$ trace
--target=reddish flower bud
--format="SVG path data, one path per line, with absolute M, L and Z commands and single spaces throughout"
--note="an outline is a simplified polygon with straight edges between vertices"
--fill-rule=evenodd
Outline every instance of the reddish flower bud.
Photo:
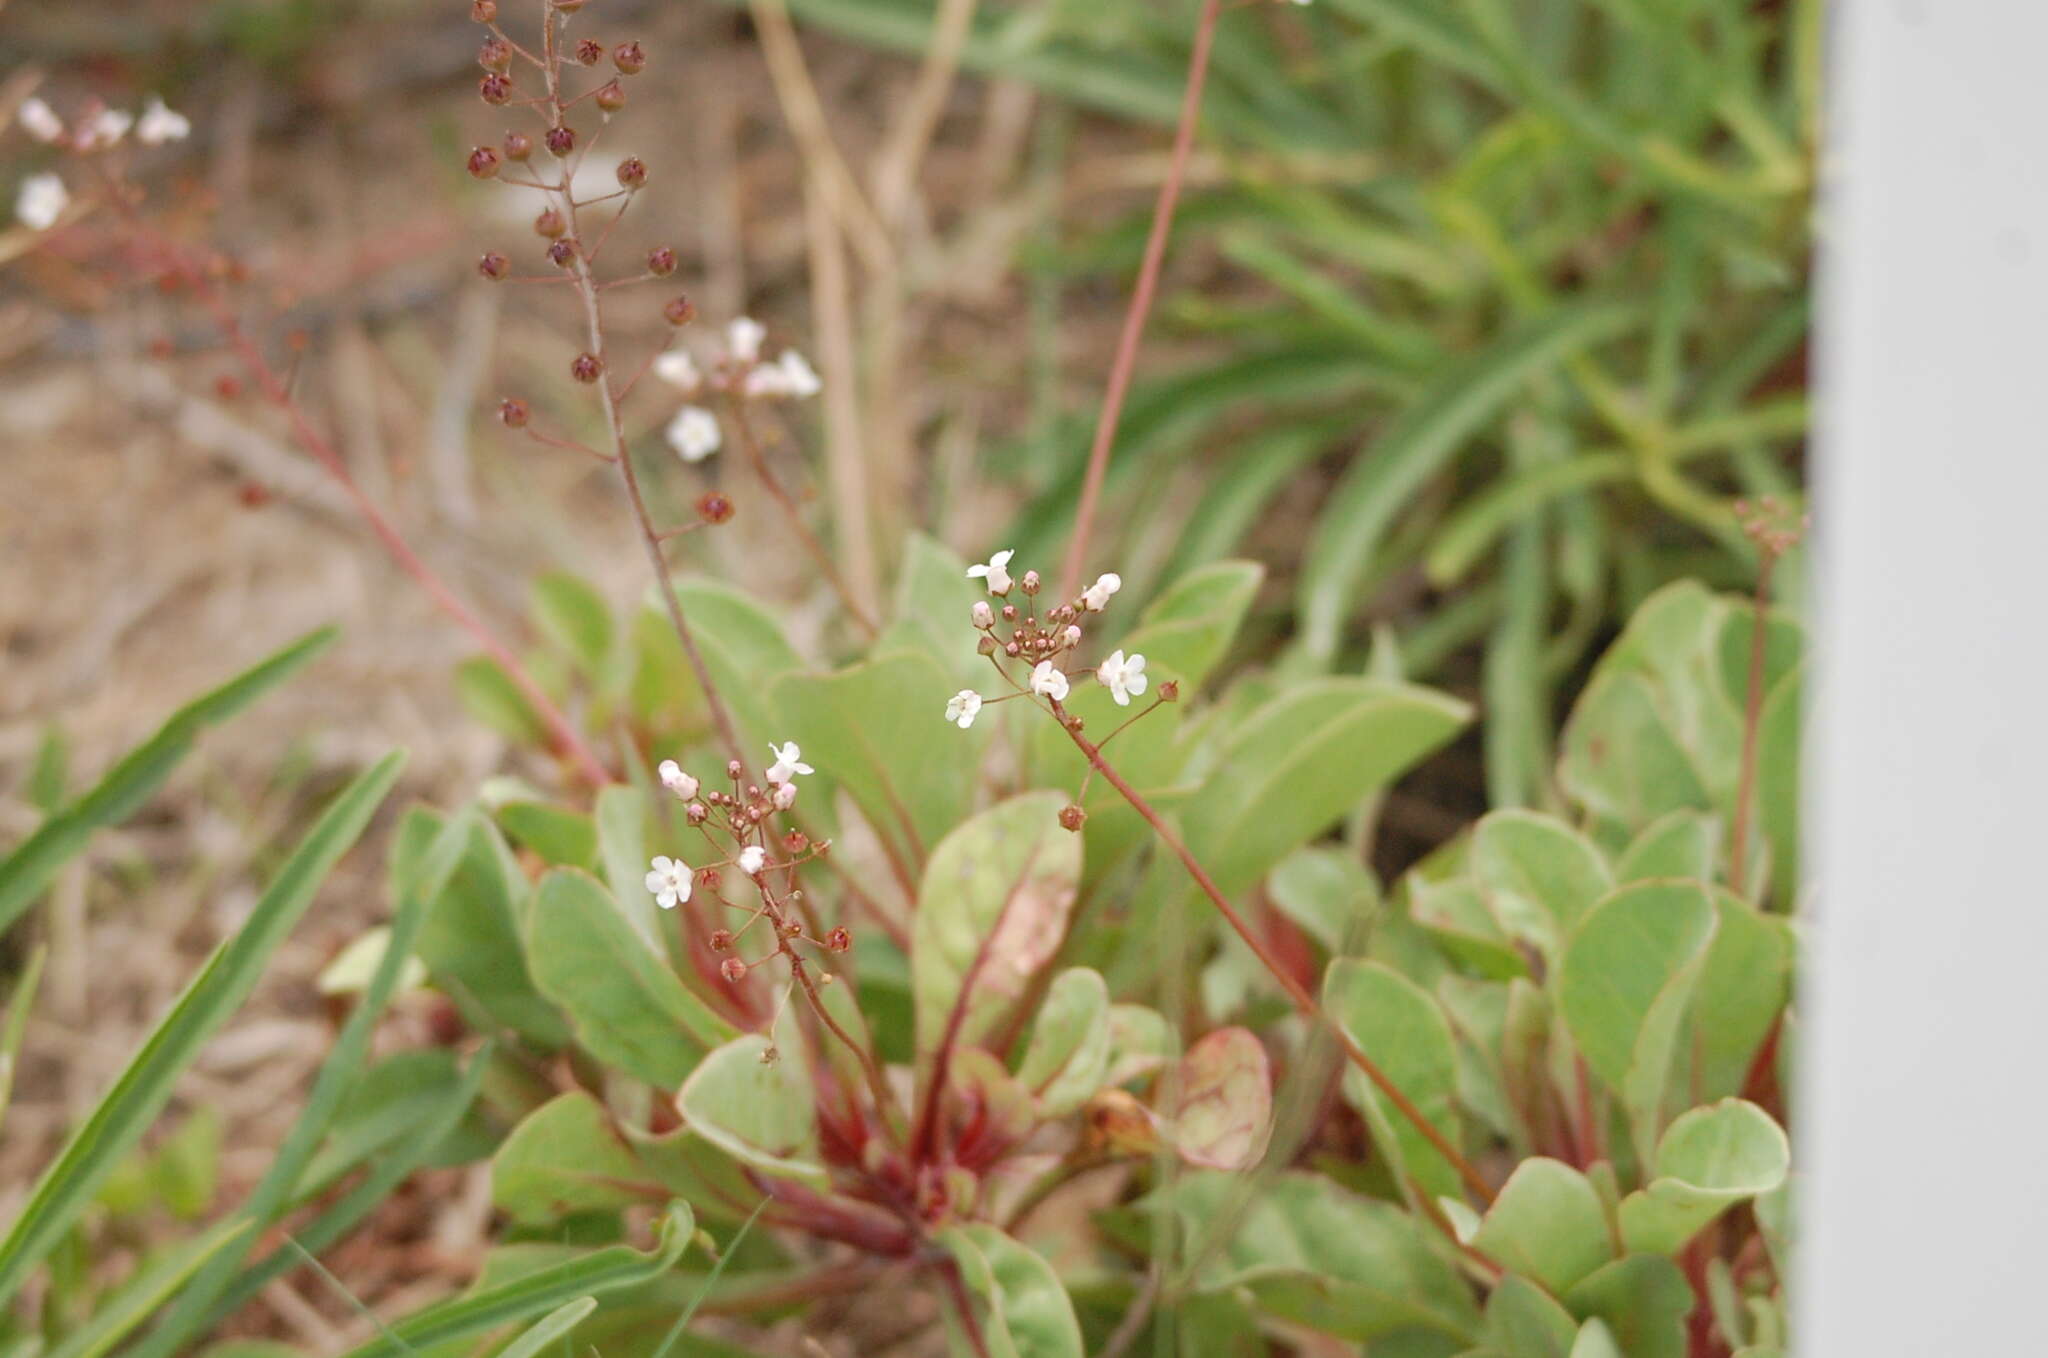
M 515 131 L 509 131 L 503 140 L 502 146 L 504 155 L 510 160 L 523 163 L 528 160 L 533 148 L 532 138 L 526 133 Z
M 593 99 L 597 106 L 606 113 L 615 112 L 624 107 L 626 100 L 625 88 L 615 79 L 596 89 Z
M 551 239 L 559 238 L 566 233 L 567 224 L 561 213 L 553 208 L 546 208 L 535 217 L 533 225 L 534 232 L 544 238 Z
M 722 878 L 719 870 L 713 867 L 706 867 L 698 871 L 697 876 L 698 883 L 710 890 L 716 891 L 721 884 Z
M 710 491 L 700 497 L 697 503 L 697 509 L 701 519 L 707 523 L 716 525 L 729 521 L 736 513 L 734 503 L 725 495 L 718 491 Z
M 1003 650 L 1006 655 L 1014 658 L 1021 654 L 1021 646 L 1015 641 L 1004 643 Z
M 564 238 L 553 241 L 547 248 L 546 253 L 549 260 L 560 267 L 567 268 L 573 265 L 578 254 L 575 240 Z
M 747 965 L 740 959 L 736 957 L 729 957 L 722 962 L 720 969 L 723 978 L 731 983 L 736 983 L 744 979 L 748 970 Z
M 578 63 L 587 66 L 596 64 L 604 56 L 602 45 L 594 39 L 586 38 L 578 42 L 574 55 Z
M 487 279 L 497 281 L 506 277 L 509 270 L 509 261 L 503 254 L 492 251 L 483 254 L 478 261 L 478 272 Z
M 544 143 L 549 151 L 558 158 L 565 158 L 573 152 L 576 142 L 576 136 L 573 129 L 565 125 L 550 128 L 545 134 Z
M 1180 695 L 1180 686 L 1178 680 L 1167 680 L 1160 685 L 1157 691 L 1158 699 L 1162 702 L 1177 702 Z
M 479 64 L 487 71 L 501 74 L 508 71 L 512 57 L 512 50 L 508 43 L 498 37 L 492 37 L 484 42 L 479 50 L 478 57 Z
M 498 409 L 499 419 L 509 428 L 523 428 L 528 424 L 530 417 L 530 410 L 526 402 L 516 397 L 509 397 L 502 400 Z
M 1086 819 L 1086 813 L 1079 805 L 1070 803 L 1058 812 L 1058 822 L 1062 828 L 1072 832 L 1080 832 Z
M 471 21 L 481 24 L 488 24 L 494 22 L 498 13 L 498 6 L 495 0 L 472 0 L 471 9 Z
M 836 953 L 843 953 L 849 950 L 852 945 L 852 936 L 847 928 L 842 926 L 833 928 L 827 935 L 826 944 L 829 950 Z
M 630 76 L 639 73 L 646 66 L 646 56 L 641 44 L 637 41 L 628 41 L 617 46 L 613 52 L 613 62 L 619 73 Z
M 573 359 L 570 368 L 570 373 L 573 379 L 582 383 L 591 383 L 597 380 L 602 370 L 601 361 L 595 356 L 588 353 L 580 353 Z
M 708 942 L 711 949 L 716 952 L 724 952 L 729 951 L 735 942 L 734 935 L 728 930 L 722 928 L 714 930 L 710 935 Z
M 678 264 L 677 257 L 673 249 L 667 246 L 659 246 L 651 250 L 647 258 L 647 270 L 656 276 L 667 276 L 675 272 Z
M 992 635 L 983 634 L 977 643 L 977 650 L 979 654 L 986 656 L 994 653 L 998 644 Z
M 727 767 L 727 774 L 730 779 L 737 781 L 743 774 L 743 767 L 738 760 L 729 760 Z
M 702 825 L 708 817 L 709 813 L 705 805 L 701 802 L 693 801 L 686 806 L 686 818 L 692 826 Z
M 1027 570 L 1021 578 L 1022 589 L 1028 595 L 1034 595 L 1039 592 L 1041 581 L 1038 573 L 1034 570 Z
M 501 164 L 499 153 L 495 149 L 486 146 L 473 149 L 467 160 L 467 169 L 472 177 L 481 180 L 492 178 L 498 174 Z
M 679 327 L 686 324 L 696 316 L 696 309 L 694 304 L 687 296 L 679 295 L 664 305 L 663 315 L 670 325 Z
M 497 73 L 491 73 L 484 76 L 479 83 L 479 96 L 485 103 L 496 106 L 506 104 L 512 95 L 513 83 L 508 75 Z
M 647 167 L 639 157 L 628 157 L 619 163 L 616 169 L 616 178 L 621 186 L 628 189 L 637 189 L 645 184 L 647 177 Z

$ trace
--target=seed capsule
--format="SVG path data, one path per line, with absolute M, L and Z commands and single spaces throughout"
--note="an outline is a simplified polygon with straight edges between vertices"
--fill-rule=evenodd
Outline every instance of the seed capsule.
M 479 63 L 486 71 L 503 74 L 509 69 L 512 56 L 510 45 L 501 39 L 494 37 L 489 39 L 481 46 L 478 56 Z
M 530 410 L 526 402 L 518 398 L 508 397 L 501 401 L 498 411 L 499 418 L 507 428 L 524 428 L 530 421 Z
M 603 46 L 594 39 L 586 38 L 579 41 L 575 49 L 575 60 L 582 65 L 589 66 L 596 64 L 603 56 Z M 558 8 L 567 8 L 558 4 Z
M 728 982 L 736 983 L 742 980 L 746 976 L 748 969 L 745 963 L 737 957 L 730 957 L 721 962 L 721 974 Z
M 598 88 L 593 97 L 594 101 L 601 110 L 607 113 L 615 112 L 624 107 L 627 100 L 624 88 L 616 79 Z
M 617 46 L 613 52 L 613 62 L 619 73 L 630 76 L 639 73 L 646 66 L 646 56 L 641 44 L 637 41 L 628 41 Z
M 527 133 L 512 131 L 506 134 L 502 144 L 504 154 L 510 161 L 523 162 L 529 160 L 533 147 L 533 140 Z
M 487 104 L 495 106 L 502 105 L 508 102 L 512 93 L 513 85 L 509 76 L 498 73 L 491 73 L 484 76 L 479 83 L 479 97 Z
M 560 212 L 553 208 L 547 208 L 537 215 L 532 226 L 538 235 L 548 239 L 555 239 L 565 235 L 567 228 L 566 221 Z
M 664 305 L 663 315 L 670 325 L 679 327 L 686 324 L 695 317 L 696 311 L 694 304 L 687 296 L 679 295 Z
M 621 186 L 630 189 L 637 189 L 643 186 L 647 178 L 647 167 L 639 157 L 628 157 L 620 162 L 616 169 L 616 177 Z
M 565 125 L 550 128 L 544 135 L 544 144 L 551 153 L 558 158 L 565 158 L 574 151 L 576 143 L 576 135 L 573 129 Z
M 602 372 L 602 364 L 596 356 L 586 352 L 577 355 L 571 362 L 570 373 L 573 379 L 582 383 L 591 383 L 596 381 Z
M 501 166 L 501 159 L 498 152 L 490 147 L 476 147 L 470 154 L 467 160 L 467 170 L 472 177 L 481 180 L 493 178 L 498 174 Z
M 647 260 L 647 269 L 652 274 L 665 277 L 675 272 L 678 262 L 676 254 L 672 248 L 665 246 L 659 246 L 650 251 Z
M 483 254 L 478 261 L 478 271 L 484 278 L 494 281 L 503 280 L 509 269 L 509 260 L 502 254 L 494 251 Z

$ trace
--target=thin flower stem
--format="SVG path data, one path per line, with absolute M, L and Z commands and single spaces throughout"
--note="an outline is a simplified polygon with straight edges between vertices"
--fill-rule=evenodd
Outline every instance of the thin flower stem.
M 745 397 L 733 390 L 728 397 L 728 406 L 749 461 L 761 483 L 782 510 L 791 528 L 824 575 L 850 614 L 870 640 L 879 635 L 879 627 L 846 583 L 829 554 L 804 522 L 800 508 L 770 467 L 747 415 Z
M 573 439 L 549 435 L 533 429 L 529 426 L 525 431 L 529 439 L 542 445 L 568 451 L 578 452 L 604 462 L 611 462 L 615 460 L 614 455 L 591 447 Z
M 948 1297 L 959 1314 L 965 1339 L 977 1358 L 989 1358 L 990 1352 L 973 1311 L 973 1305 L 961 1280 L 957 1264 L 949 1258 L 938 1262 L 937 1267 L 946 1285 Z
M 1754 599 L 1754 614 L 1747 676 L 1740 770 L 1733 815 L 1729 873 L 1731 888 L 1744 894 L 1749 830 L 1757 773 L 1757 757 L 1768 634 L 1767 608 L 1772 575 L 1778 556 L 1766 546 L 1760 551 L 1760 563 Z
M 139 247 L 164 260 L 212 318 L 215 327 L 259 390 L 283 412 L 300 447 L 335 481 L 392 560 L 498 665 L 540 719 L 556 749 L 568 759 L 581 778 L 593 787 L 602 787 L 616 780 L 560 708 L 540 687 L 514 653 L 417 554 L 399 530 L 355 480 L 338 450 L 315 428 L 306 412 L 249 336 L 202 266 L 193 263 L 179 247 L 151 231 L 117 188 L 106 196 L 121 210 Z
M 1152 806 L 1101 756 L 1100 749 L 1066 724 L 1065 712 L 1054 702 L 1053 707 L 1069 737 L 1091 765 L 1118 791 L 1183 865 L 1200 890 L 1257 957 L 1304 1016 L 1328 1029 L 1350 1060 L 1450 1164 L 1473 1195 L 1482 1203 L 1491 1203 L 1494 1191 L 1465 1157 L 1340 1025 L 1331 1020 L 1314 998 L 1288 970 L 1285 964 L 1229 903 L 1206 870 Z
M 741 759 L 741 746 L 736 730 L 680 605 L 657 530 L 648 511 L 629 452 L 619 406 L 605 359 L 605 339 L 597 285 L 587 260 L 579 254 L 574 258 L 574 274 L 585 314 L 590 351 L 598 360 L 599 371 L 596 383 L 612 449 L 640 536 L 670 623 L 702 692 L 716 732 L 732 759 Z M 546 7 L 543 26 L 545 68 L 549 99 L 559 104 L 560 60 L 557 50 L 558 11 L 551 5 Z M 565 196 L 574 228 L 575 204 Z
M 1192 146 L 1221 0 L 1204 0 L 1194 35 L 1182 105 L 1168 167 L 1160 189 L 1137 281 L 1127 310 L 1090 452 L 1072 538 L 1062 567 L 1059 597 L 1072 598 L 1078 590 L 1112 445 L 1159 278 L 1167 242 Z
M 825 1025 L 855 1057 L 861 1068 L 878 1113 L 895 1140 L 903 1136 L 902 1113 L 872 1054 L 849 1034 L 828 1010 L 805 964 L 786 940 L 780 949 L 788 957 L 793 974 L 803 989 L 814 1011 Z

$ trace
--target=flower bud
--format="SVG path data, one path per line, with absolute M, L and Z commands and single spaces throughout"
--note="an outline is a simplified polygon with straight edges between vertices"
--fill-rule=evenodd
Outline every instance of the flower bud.
M 700 518 L 706 523 L 716 525 L 729 521 L 736 512 L 732 501 L 722 492 L 714 490 L 706 493 L 698 499 L 696 507 Z
M 501 422 L 509 428 L 523 428 L 528 424 L 530 417 L 530 409 L 524 400 L 514 397 L 508 397 L 501 401 L 498 412 Z
M 595 356 L 586 352 L 577 355 L 571 362 L 570 373 L 573 379 L 581 383 L 591 383 L 597 380 L 602 370 L 601 361 Z
M 1076 646 L 1082 641 L 1082 629 L 1077 625 L 1069 623 L 1063 634 L 1067 646 Z
M 1024 592 L 1028 595 L 1034 595 L 1039 591 L 1041 583 L 1039 574 L 1033 569 L 1025 572 L 1021 578 L 1021 584 Z
M 697 877 L 698 883 L 711 890 L 716 891 L 722 883 L 722 877 L 718 869 L 711 866 L 698 870 Z
M 733 934 L 728 930 L 722 928 L 714 930 L 710 935 L 708 942 L 711 949 L 716 952 L 725 952 L 731 949 L 735 941 Z
M 503 140 L 502 147 L 504 155 L 510 160 L 517 162 L 524 162 L 528 160 L 534 146 L 531 138 L 527 133 L 516 131 L 509 131 Z
M 548 259 L 559 267 L 568 268 L 574 264 L 577 254 L 575 242 L 567 237 L 553 241 L 547 248 L 546 252 Z
M 550 128 L 544 135 L 544 144 L 551 153 L 558 158 L 565 158 L 573 152 L 576 144 L 575 130 L 565 125 Z
M 998 644 L 993 636 L 984 634 L 977 643 L 977 652 L 985 656 L 992 655 L 996 650 Z
M 643 186 L 647 178 L 647 166 L 639 157 L 628 157 L 618 163 L 616 170 L 616 178 L 621 186 L 628 189 L 637 189 Z
M 670 325 L 679 327 L 687 323 L 695 317 L 696 311 L 694 304 L 687 296 L 679 295 L 664 305 L 663 315 Z
M 1015 641 L 1004 643 L 1003 650 L 1006 655 L 1013 658 L 1020 655 L 1022 649 L 1019 643 Z
M 798 789 L 794 782 L 784 782 L 775 785 L 771 800 L 775 809 L 785 811 L 791 808 L 797 798 Z
M 641 44 L 637 40 L 619 44 L 613 51 L 613 62 L 619 73 L 630 76 L 639 73 L 646 66 L 646 56 Z
M 479 24 L 488 24 L 496 21 L 498 10 L 497 0 L 472 0 L 471 9 L 471 20 Z
M 1001 616 L 1005 621 L 1014 622 L 1019 616 L 1019 612 L 1015 605 L 1005 603 L 1001 610 Z
M 1159 685 L 1157 692 L 1158 700 L 1162 702 L 1177 702 L 1180 695 L 1180 686 L 1178 680 L 1167 680 Z
M 603 57 L 603 46 L 593 38 L 584 38 L 578 42 L 574 51 L 574 59 L 580 64 L 587 66 L 595 65 Z M 559 5 L 557 7 L 565 9 L 568 7 Z
M 647 259 L 648 272 L 656 276 L 664 277 L 674 273 L 678 264 L 677 256 L 672 248 L 667 246 L 659 246 L 650 250 Z
M 692 801 L 686 808 L 686 818 L 691 826 L 700 826 L 708 817 L 709 813 L 706 807 L 702 802 Z
M 853 941 L 849 930 L 843 926 L 833 928 L 828 934 L 825 941 L 829 950 L 835 953 L 844 953 L 850 949 Z
M 508 102 L 512 93 L 513 85 L 509 76 L 495 72 L 484 75 L 478 86 L 479 97 L 487 104 L 498 106 Z
M 506 256 L 493 250 L 483 254 L 478 261 L 478 272 L 486 279 L 497 281 L 506 277 L 509 270 L 509 262 Z
M 1058 822 L 1062 828 L 1072 832 L 1080 832 L 1086 819 L 1086 812 L 1077 804 L 1069 803 L 1058 812 Z
M 593 99 L 599 109 L 607 113 L 615 112 L 624 107 L 627 100 L 624 87 L 615 79 L 596 89 Z
M 736 983 L 742 980 L 746 976 L 748 968 L 742 960 L 736 957 L 729 957 L 723 961 L 720 968 L 721 974 L 725 980 L 731 983 Z
M 984 600 L 978 600 L 972 605 L 971 616 L 973 624 L 976 628 L 985 630 L 993 625 L 994 618 L 993 611 L 988 603 Z
M 743 767 L 737 759 L 728 761 L 727 770 L 728 778 L 736 782 L 742 775 L 744 771 Z
M 497 37 L 492 37 L 484 42 L 479 50 L 478 59 L 480 65 L 488 72 L 503 74 L 509 69 L 512 56 L 512 50 L 507 42 Z
M 808 843 L 807 836 L 799 830 L 792 829 L 784 837 L 784 844 L 787 854 L 794 855 L 801 853 Z
M 545 209 L 534 218 L 533 228 L 536 234 L 548 239 L 560 238 L 566 233 L 567 224 L 562 214 L 557 210 L 551 207 Z

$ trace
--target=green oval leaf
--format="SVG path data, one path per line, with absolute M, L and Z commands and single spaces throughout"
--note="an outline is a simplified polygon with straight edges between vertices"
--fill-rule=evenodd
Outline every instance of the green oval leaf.
M 950 1227 L 938 1233 L 937 1240 L 951 1253 L 966 1287 L 981 1304 L 978 1318 L 984 1344 L 992 1358 L 1083 1358 L 1081 1332 L 1069 1297 L 1049 1264 L 1030 1249 L 992 1226 L 978 1224 Z
M 1457 1072 L 1456 1048 L 1447 1017 L 1435 998 L 1397 972 L 1378 962 L 1339 958 L 1327 968 L 1322 995 L 1326 1011 L 1453 1146 L 1459 1142 L 1460 1128 L 1455 1103 Z M 1460 1175 L 1423 1134 L 1357 1070 L 1345 1070 L 1345 1093 L 1365 1114 L 1377 1147 L 1386 1155 L 1404 1189 L 1410 1177 L 1430 1196 L 1463 1196 Z
M 1055 1118 L 1077 1109 L 1105 1083 L 1111 1054 L 1110 1000 L 1107 986 L 1100 974 L 1089 968 L 1070 968 L 1054 978 L 1040 1004 L 1031 1037 L 1017 1071 L 1017 1079 L 1034 1094 L 1041 1115 Z
M 1760 1107 L 1736 1098 L 1693 1110 L 1675 1119 L 1658 1144 L 1654 1177 L 1645 1188 L 1629 1195 L 1619 1206 L 1621 1230 L 1631 1252 L 1651 1254 L 1675 1254 L 1703 1227 L 1734 1204 L 1772 1191 L 1785 1181 L 1790 1162 L 1790 1145 L 1784 1132 Z
M 774 1041 L 759 1033 L 744 1034 L 710 1052 L 689 1076 L 676 1097 L 676 1108 L 694 1133 L 739 1160 L 775 1174 L 824 1185 L 827 1175 L 819 1159 L 816 1111 L 805 1053 L 793 1038 Z
M 1559 1161 L 1538 1156 L 1521 1162 L 1510 1176 L 1487 1211 L 1472 1242 L 1476 1248 L 1512 1272 L 1531 1278 L 1553 1293 L 1560 1294 L 1613 1259 L 1616 1254 L 1599 1194 L 1583 1173 Z

